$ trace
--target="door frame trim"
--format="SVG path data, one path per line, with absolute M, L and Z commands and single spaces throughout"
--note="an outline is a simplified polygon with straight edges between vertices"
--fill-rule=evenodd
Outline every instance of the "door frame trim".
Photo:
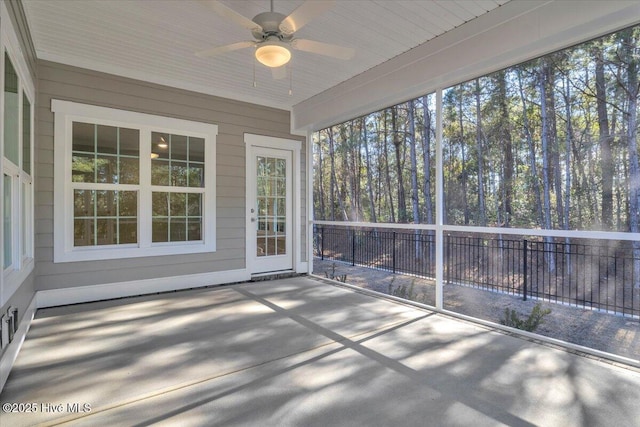
M 253 257 L 250 249 L 253 247 L 252 241 L 253 237 L 250 231 L 252 224 L 250 220 L 248 200 L 250 186 L 253 178 L 251 170 L 251 149 L 254 147 L 261 147 L 279 150 L 291 151 L 292 155 L 292 217 L 293 233 L 292 238 L 293 242 L 292 247 L 292 270 L 298 272 L 301 267 L 301 200 L 301 153 L 302 141 L 275 137 L 255 134 L 244 133 L 245 151 L 245 253 L 245 267 L 247 271 L 252 272 L 253 267 L 252 262 Z

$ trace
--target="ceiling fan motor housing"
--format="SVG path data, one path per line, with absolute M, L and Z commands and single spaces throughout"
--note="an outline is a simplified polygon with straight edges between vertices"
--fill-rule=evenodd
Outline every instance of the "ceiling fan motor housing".
M 275 12 L 264 12 L 257 15 L 253 18 L 253 21 L 262 27 L 262 31 L 256 30 L 251 31 L 253 35 L 258 41 L 266 40 L 271 37 L 276 37 L 282 41 L 288 41 L 292 39 L 293 35 L 286 35 L 281 32 L 279 28 L 280 23 L 287 17 L 285 15 Z

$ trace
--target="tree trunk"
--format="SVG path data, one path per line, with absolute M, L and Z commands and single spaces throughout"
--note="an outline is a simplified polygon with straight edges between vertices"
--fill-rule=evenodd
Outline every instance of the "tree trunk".
M 423 109 L 423 113 L 424 119 L 422 135 L 423 169 L 424 173 L 423 184 L 423 191 L 425 202 L 425 209 L 426 223 L 430 224 L 434 224 L 433 215 L 433 207 L 431 189 L 431 161 L 430 157 L 431 151 L 431 113 L 428 107 L 428 100 L 427 96 L 422 97 Z
M 478 178 L 478 209 L 479 213 L 478 218 L 478 224 L 481 226 L 486 226 L 486 208 L 484 190 L 484 155 L 483 146 L 482 123 L 480 97 L 480 86 L 479 79 L 475 79 L 475 95 L 476 117 L 476 140 L 477 156 Z
M 335 166 L 335 151 L 334 146 L 333 127 L 331 127 L 329 131 L 330 162 L 331 170 L 331 220 L 335 222 L 335 208 L 336 190 L 337 192 L 337 199 L 339 207 L 345 221 L 349 221 L 349 219 L 344 204 L 343 198 L 340 193 L 337 183 L 336 171 Z
M 519 93 L 522 105 L 523 113 L 523 126 L 529 150 L 530 173 L 538 216 L 538 222 L 541 227 L 544 223 L 544 217 L 542 207 L 542 203 L 539 184 L 535 153 L 535 148 L 533 142 L 530 125 L 528 120 L 526 99 L 524 93 L 521 70 L 517 68 L 517 74 L 519 86 Z
M 509 227 L 513 212 L 512 208 L 513 190 L 514 161 L 513 154 L 513 146 L 509 123 L 509 111 L 507 105 L 506 82 L 506 73 L 502 71 L 498 73 L 498 90 L 499 96 L 500 122 L 500 131 L 504 162 L 503 185 L 504 189 L 503 208 L 503 222 L 505 227 Z
M 373 193 L 371 160 L 370 162 L 369 144 L 367 130 L 367 124 L 365 119 L 363 118 L 361 123 L 363 135 L 363 143 L 365 151 L 365 162 L 367 181 L 367 188 L 369 200 L 370 216 L 370 221 L 375 223 L 377 221 L 375 205 L 375 201 Z
M 388 142 L 388 133 L 387 112 L 385 109 L 384 116 L 384 131 L 383 146 L 385 158 L 385 175 L 387 188 L 387 192 L 391 217 L 391 222 L 395 223 L 396 221 L 393 197 L 392 193 L 391 184 L 389 163 Z
M 391 108 L 392 116 L 392 121 L 393 143 L 395 147 L 396 161 L 396 167 L 398 183 L 398 222 L 403 223 L 407 222 L 408 218 L 407 212 L 402 165 L 402 151 L 401 149 L 405 139 L 398 128 L 397 111 L 397 105 Z
M 413 222 L 416 224 L 420 223 L 418 186 L 417 171 L 416 137 L 415 134 L 415 108 L 414 101 L 408 101 L 408 117 L 410 152 L 411 174 L 411 192 L 412 206 Z
M 323 166 L 322 146 L 319 137 L 318 139 L 318 168 L 317 172 L 318 176 L 318 189 L 319 197 L 318 195 L 319 203 L 319 219 L 326 219 L 325 203 L 324 180 L 324 175 L 323 171 L 324 165 Z
M 548 147 L 550 154 L 550 179 L 553 179 L 553 191 L 555 194 L 556 207 L 555 205 L 558 227 L 564 229 L 563 189 L 562 170 L 560 163 L 560 142 L 558 138 L 555 105 L 555 67 L 553 58 L 547 58 L 543 63 L 546 76 L 545 81 L 546 86 L 547 120 L 547 129 Z
M 542 168 L 543 192 L 543 216 L 544 222 L 542 225 L 544 229 L 552 229 L 552 223 L 551 219 L 550 174 L 549 168 L 551 152 L 550 152 L 548 136 L 549 136 L 549 122 L 547 114 L 547 95 L 546 90 L 547 82 L 546 83 L 547 74 L 546 69 L 547 65 L 545 60 L 538 71 L 541 112 L 541 145 L 543 165 Z M 555 257 L 551 247 L 552 238 L 545 237 L 545 249 L 548 268 L 550 273 L 555 271 Z
M 333 126 L 328 131 L 329 148 L 330 170 L 330 217 L 329 217 L 331 221 L 335 221 L 335 189 L 336 185 L 335 178 L 335 160 L 334 149 Z
M 607 101 L 602 40 L 599 40 L 592 50 L 593 55 L 595 62 L 595 76 L 596 98 L 599 132 L 599 142 L 601 153 L 600 165 L 602 180 L 601 215 L 601 225 L 604 230 L 611 230 L 613 227 L 613 189 L 614 165 L 611 146 L 612 142 L 612 138 L 610 133 L 609 120 L 607 110 Z
M 469 221 L 470 215 L 468 202 L 467 185 L 466 156 L 464 134 L 463 109 L 463 87 L 462 84 L 459 88 L 458 117 L 459 121 L 460 131 L 461 159 L 461 174 L 463 197 L 463 206 L 464 224 L 469 226 Z

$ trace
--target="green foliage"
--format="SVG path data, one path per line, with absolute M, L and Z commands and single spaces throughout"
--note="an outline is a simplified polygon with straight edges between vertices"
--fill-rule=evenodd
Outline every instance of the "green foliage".
M 530 332 L 534 332 L 544 321 L 544 317 L 551 313 L 551 309 L 542 309 L 541 303 L 537 303 L 534 307 L 529 315 L 526 319 L 521 318 L 517 312 L 513 309 L 505 308 L 505 316 L 503 320 L 502 318 L 500 324 L 507 326 L 512 327 Z

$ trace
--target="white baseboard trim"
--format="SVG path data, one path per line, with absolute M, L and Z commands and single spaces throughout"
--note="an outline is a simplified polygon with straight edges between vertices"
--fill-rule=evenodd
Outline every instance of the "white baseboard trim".
M 123 282 L 39 291 L 37 293 L 37 308 L 42 308 L 126 297 L 202 287 L 250 280 L 251 276 L 250 272 L 245 269 L 187 275 Z
M 0 392 L 2 391 L 6 382 L 26 336 L 37 309 L 37 296 L 34 295 L 29 306 L 24 314 L 12 341 L 11 341 L 0 359 Z

